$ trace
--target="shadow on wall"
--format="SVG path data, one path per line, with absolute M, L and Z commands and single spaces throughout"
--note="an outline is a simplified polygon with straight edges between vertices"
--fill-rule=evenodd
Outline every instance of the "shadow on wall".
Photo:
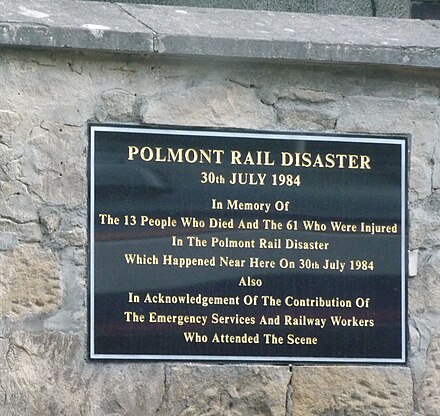
M 426 20 L 431 19 L 440 20 L 440 0 L 425 0 L 423 1 L 413 1 L 411 11 L 411 17 L 417 19 L 421 19 Z
M 196 7 L 221 8 L 256 10 L 266 10 L 286 12 L 328 14 L 378 17 L 409 18 L 411 15 L 411 0 L 122 0 L 122 3 L 166 5 Z M 419 1 L 416 3 L 424 3 L 424 1 Z M 98 0 L 109 2 L 110 0 Z
M 429 19 L 440 20 L 440 0 L 122 0 L 123 3 L 140 4 L 171 5 L 178 6 L 239 9 L 256 10 L 266 10 L 286 12 L 329 14 L 400 18 L 408 18 L 428 20 Z M 113 0 L 99 0 L 97 1 L 109 2 Z

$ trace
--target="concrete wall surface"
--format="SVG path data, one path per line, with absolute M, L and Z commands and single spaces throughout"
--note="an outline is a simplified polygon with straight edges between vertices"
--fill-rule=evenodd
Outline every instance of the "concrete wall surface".
M 284 59 L 260 52 L 268 43 L 238 59 L 228 39 L 216 38 L 217 46 L 201 35 L 194 36 L 205 56 L 190 53 L 195 46 L 183 29 L 165 49 L 158 47 L 162 38 L 142 34 L 143 23 L 124 31 L 120 17 L 108 18 L 113 6 L 101 3 L 69 2 L 75 10 L 63 25 L 53 13 L 67 3 L 36 1 L 18 6 L 12 1 L 0 0 L 2 34 L 0 49 L 0 301 L 0 415 L 18 416 L 63 415 L 155 415 L 406 416 L 435 416 L 440 414 L 440 151 L 439 141 L 440 91 L 438 28 L 434 25 L 393 21 L 395 33 L 405 32 L 415 43 L 387 40 L 387 20 L 370 20 L 371 34 L 354 46 L 348 42 L 346 52 L 332 53 L 345 48 L 337 41 L 327 41 L 327 57 L 312 52 L 324 50 L 318 32 L 308 40 L 311 59 L 307 59 L 299 46 L 301 35 L 287 39 Z M 407 366 L 308 365 L 294 366 L 89 361 L 88 356 L 88 173 L 88 143 L 87 122 L 145 123 L 316 132 L 399 133 L 411 135 L 409 200 L 411 276 L 409 280 L 409 358 Z M 377 63 L 363 62 L 365 48 L 381 49 L 388 42 Z M 347 30 L 358 31 L 343 17 L 340 36 L 355 39 Z M 316 17 L 289 16 L 312 28 Z M 246 43 L 261 42 L 260 33 L 246 33 Z M 288 17 L 282 14 L 273 17 L 281 22 Z M 427 35 L 418 40 L 422 27 Z M 360 17 L 358 28 L 367 25 Z M 225 52 L 218 56 L 221 41 Z M 108 35 L 110 25 L 118 26 Z M 254 21 L 262 17 L 255 11 Z M 117 45 L 119 53 L 109 50 Z M 89 12 L 81 16 L 83 6 Z

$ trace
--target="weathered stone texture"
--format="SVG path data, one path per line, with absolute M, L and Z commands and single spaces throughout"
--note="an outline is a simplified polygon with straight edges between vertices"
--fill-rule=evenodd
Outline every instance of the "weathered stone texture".
M 347 415 L 354 416 L 399 416 L 412 415 L 413 407 L 412 384 L 409 369 L 396 367 L 383 368 L 363 367 L 298 367 L 293 369 L 292 384 L 292 391 L 293 415 L 312 416 L 318 415 L 323 416 L 343 416 Z
M 0 238 L 1 240 L 3 235 L 9 235 L 9 240 L 14 242 L 14 244 L 11 244 L 8 249 L 12 249 L 15 245 L 15 241 L 26 242 L 37 242 L 41 241 L 42 237 L 42 232 L 40 226 L 35 222 L 23 223 L 18 223 L 13 221 L 9 219 L 0 219 Z
M 168 368 L 166 380 L 166 396 L 159 411 L 159 415 L 168 416 L 186 416 L 198 414 L 202 415 L 261 416 L 286 414 L 286 399 L 291 375 L 287 367 L 235 366 L 231 365 L 223 366 L 204 365 L 200 366 L 175 365 Z
M 190 415 L 194 414 L 351 416 L 362 415 L 436 415 L 440 411 L 435 392 L 438 388 L 439 278 L 440 217 L 439 76 L 434 73 L 360 67 L 266 64 L 255 62 L 216 62 L 129 56 L 66 54 L 8 50 L 0 59 L 0 83 L 6 86 L 0 107 L 0 310 L 5 317 L 0 324 L 0 379 L 0 410 L 0 414 L 13 415 Z M 418 271 L 410 280 L 411 350 L 410 361 L 412 374 L 406 367 L 318 366 L 293 368 L 293 377 L 286 366 L 167 364 L 90 362 L 86 360 L 87 316 L 87 125 L 88 121 L 133 122 L 330 132 L 410 134 L 411 154 L 410 179 L 410 248 L 418 251 Z
M 428 362 L 424 379 L 418 400 L 421 408 L 426 416 L 439 414 L 440 408 L 440 397 L 439 393 L 440 389 L 440 337 L 438 334 L 432 341 L 428 350 Z
M 432 191 L 432 178 L 433 172 L 432 163 L 435 147 L 439 137 L 439 128 L 437 120 L 439 116 L 438 100 L 433 102 L 429 98 L 427 102 L 422 99 L 414 100 L 359 96 L 348 98 L 345 102 L 345 110 L 338 120 L 337 129 L 343 131 L 374 132 L 411 135 L 416 139 L 411 141 L 410 189 L 414 198 L 424 199 L 430 196 Z
M 376 6 L 376 16 L 388 17 L 401 18 L 409 18 L 411 14 L 411 0 L 376 0 L 375 4 Z
M 410 213 L 411 229 L 411 240 L 410 242 L 411 248 L 427 248 L 431 249 L 440 243 L 440 200 L 436 194 L 434 196 L 416 205 L 412 208 Z
M 122 89 L 112 89 L 103 92 L 101 96 L 102 100 L 102 106 L 96 112 L 96 117 L 99 122 L 104 122 L 113 120 L 117 120 L 120 122 L 132 121 L 134 117 L 134 107 L 136 100 L 136 96 Z
M 0 187 L 1 191 L 0 200 L 0 210 L 2 217 L 14 220 L 15 221 L 21 223 L 36 221 L 38 217 L 36 211 L 37 207 L 36 203 L 25 184 L 16 180 L 11 181 L 0 181 Z
M 53 331 L 67 331 L 77 333 L 81 333 L 87 325 L 87 311 L 85 307 L 87 291 L 87 251 L 84 247 L 68 246 L 61 249 L 59 253 L 60 273 L 60 280 L 63 291 L 63 302 L 57 313 L 47 318 L 44 323 L 44 328 Z
M 283 99 L 279 99 L 274 106 L 277 111 L 279 121 L 284 128 L 293 130 L 324 131 L 332 130 L 335 126 L 340 113 L 340 109 L 327 105 L 311 104 L 297 103 L 299 102 Z
M 161 365 L 140 366 L 136 364 L 109 364 L 104 366 L 97 364 L 91 364 L 85 361 L 85 346 L 81 336 L 58 333 L 30 334 L 22 332 L 12 334 L 8 344 L 6 340 L 0 340 L 0 375 L 2 382 L 4 400 L 0 406 L 0 415 L 19 416 L 63 415 L 67 416 L 88 415 L 98 416 L 111 415 L 127 416 L 132 415 L 156 415 L 163 392 L 164 380 L 164 372 Z
M 54 233 L 58 228 L 61 222 L 60 215 L 57 210 L 49 207 L 43 207 L 39 213 L 39 218 L 40 222 L 44 228 L 47 233 L 50 234 Z
M 230 82 L 221 84 L 215 82 L 204 85 L 190 86 L 178 91 L 165 91 L 147 98 L 142 99 L 140 105 L 140 116 L 143 123 L 171 124 L 184 125 L 239 127 L 258 129 L 263 129 L 273 125 L 276 120 L 275 112 L 272 108 L 264 105 L 257 98 L 254 90 Z
M 59 123 L 47 122 L 38 127 L 33 129 L 30 138 L 23 153 L 23 158 L 26 162 L 23 171 L 22 181 L 28 184 L 30 191 L 34 193 L 46 203 L 54 205 L 63 205 L 71 208 L 84 203 L 86 182 L 85 144 L 78 140 L 79 129 L 68 127 Z
M 417 294 L 418 295 L 411 293 L 411 300 L 414 300 L 409 306 L 415 310 L 422 311 L 434 311 L 440 313 L 440 251 L 437 248 L 428 254 L 423 255 L 422 262 L 419 269 L 420 269 L 419 274 L 412 283 L 412 286 Z
M 1 299 L 0 306 L 1 313 L 16 316 L 20 316 L 35 313 L 47 313 L 55 311 L 58 308 L 62 301 L 59 278 L 59 266 L 55 255 L 48 250 L 42 248 L 36 244 L 20 245 L 10 252 L 0 254 L 1 267 L 0 298 Z

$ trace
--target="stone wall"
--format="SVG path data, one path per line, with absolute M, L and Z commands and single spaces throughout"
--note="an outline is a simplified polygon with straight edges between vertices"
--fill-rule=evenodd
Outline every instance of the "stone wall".
M 259 10 L 269 10 L 285 12 L 329 14 L 364 16 L 376 16 L 398 18 L 409 18 L 411 9 L 411 0 L 124 0 L 123 3 L 168 5 L 198 7 L 221 8 Z M 101 1 L 113 1 L 111 0 L 98 0 Z
M 13 416 L 36 415 L 228 415 L 332 416 L 355 415 L 433 416 L 440 414 L 440 163 L 439 129 L 440 73 L 435 69 L 386 65 L 376 66 L 310 63 L 298 61 L 212 59 L 171 56 L 69 51 L 53 48 L 37 50 L 15 45 L 1 48 L 0 65 L 0 213 L 0 414 Z M 394 133 L 411 134 L 411 161 L 409 194 L 411 273 L 409 280 L 409 316 L 410 350 L 409 366 L 292 366 L 173 363 L 92 362 L 88 358 L 87 287 L 88 149 L 87 122 L 150 123 L 321 132 Z

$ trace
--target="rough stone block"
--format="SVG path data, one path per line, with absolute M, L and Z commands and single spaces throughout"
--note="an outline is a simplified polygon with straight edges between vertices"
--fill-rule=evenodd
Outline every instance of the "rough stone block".
M 42 127 L 34 128 L 23 153 L 23 158 L 26 162 L 23 168 L 23 176 L 22 181 L 28 185 L 29 192 L 34 194 L 48 205 L 61 205 L 71 208 L 83 204 L 86 199 L 86 168 L 84 130 L 79 128 L 64 126 L 54 122 L 47 123 Z
M 13 249 L 18 243 L 18 237 L 16 233 L 10 232 L 0 232 L 0 251 L 8 251 Z
M 0 297 L 1 295 L 0 310 L 0 314 L 9 315 L 15 317 L 20 317 L 28 315 L 32 313 L 47 313 L 55 311 L 62 302 L 62 298 L 59 279 L 59 266 L 55 255 L 48 250 L 42 248 L 37 244 L 24 244 L 16 247 L 13 251 L 0 254 L 1 279 Z
M 277 111 L 278 120 L 285 128 L 295 130 L 327 131 L 335 128 L 340 113 L 340 109 L 338 106 L 326 105 L 316 105 L 306 104 L 300 101 L 296 101 L 287 99 L 279 99 L 274 105 L 274 107 Z
M 314 13 L 323 14 L 345 15 L 364 16 L 372 16 L 372 9 L 370 0 L 319 0 L 315 2 Z
M 117 121 L 119 122 L 134 121 L 134 108 L 136 101 L 136 95 L 122 89 L 112 89 L 103 92 L 101 96 L 102 100 L 102 106 L 96 111 L 96 116 L 99 122 Z
M 199 366 L 177 365 L 170 367 L 166 379 L 166 397 L 160 410 L 159 414 L 164 416 L 215 415 L 246 416 L 281 415 L 286 414 L 286 399 L 291 374 L 288 367 L 254 366 L 221 366 L 207 365 Z
M 341 95 L 331 92 L 326 91 L 316 90 L 301 88 L 296 88 L 292 93 L 294 94 L 289 94 L 286 96 L 294 99 L 308 103 L 314 104 L 319 103 L 328 103 L 335 102 L 341 100 Z M 281 92 L 281 97 L 284 98 L 283 92 Z
M 77 210 L 60 213 L 60 222 L 56 230 L 51 235 L 52 240 L 58 248 L 69 246 L 74 247 L 84 247 L 87 242 L 87 217 L 85 209 L 81 207 Z M 53 220 L 56 221 L 56 213 Z M 52 225 L 56 225 L 56 223 Z
M 409 104 L 406 100 L 369 96 L 351 96 L 344 99 L 344 110 L 338 121 L 338 129 L 348 131 L 368 132 L 377 131 L 385 133 L 407 133 L 410 126 L 407 119 L 402 119 L 402 114 L 409 115 Z M 402 120 L 404 123 L 397 123 L 397 120 Z
M 46 231 L 47 233 L 51 234 L 57 230 L 60 224 L 61 220 L 60 216 L 57 210 L 54 209 L 49 207 L 43 207 L 40 211 L 39 216 L 40 222 Z
M 304 416 L 341 416 L 345 415 L 356 416 L 412 416 L 413 402 L 413 389 L 410 369 L 402 367 L 325 367 L 321 366 L 311 367 L 294 367 L 292 379 L 292 414 Z
M 124 363 L 110 364 L 105 365 L 99 364 L 92 366 L 93 375 L 88 384 L 81 392 L 85 404 L 81 404 L 82 414 L 98 416 L 117 415 L 129 415 L 158 416 L 164 393 L 164 381 L 165 373 L 162 364 L 128 364 Z
M 0 109 L 0 132 L 9 131 L 7 132 L 15 131 L 22 119 L 22 115 L 21 117 L 17 112 L 5 109 Z
M 436 156 L 438 146 L 435 144 L 439 141 L 440 135 L 439 125 L 436 118 L 440 117 L 438 110 L 438 102 L 433 108 L 421 106 L 418 114 L 411 114 L 414 118 L 410 132 L 412 136 L 411 145 L 410 188 L 413 193 L 417 195 L 418 199 L 423 199 L 429 197 L 435 188 Z
M 17 237 L 19 242 L 29 243 L 33 242 L 37 242 L 41 241 L 42 237 L 42 233 L 41 228 L 36 222 L 20 223 L 14 222 L 8 219 L 0 219 L 0 233 L 15 234 Z
M 258 10 L 263 10 L 267 9 L 267 0 L 212 0 L 208 1 L 204 0 L 188 0 L 193 5 L 199 7 L 207 7 L 239 9 Z M 179 0 L 180 5 L 187 5 L 187 0 Z
M 419 402 L 424 413 L 424 415 L 435 415 L 439 414 L 440 406 L 440 397 L 439 393 L 440 389 L 440 336 L 436 335 L 432 340 L 428 350 L 428 357 L 426 370 L 423 381 L 421 386 Z
M 410 212 L 410 245 L 412 249 L 426 249 L 430 250 L 440 244 L 440 217 L 438 213 L 440 209 L 440 198 L 436 193 L 435 196 L 412 208 Z
M 410 18 L 411 6 L 411 0 L 376 0 L 376 16 L 384 17 L 401 18 Z
M 63 290 L 63 302 L 59 309 L 45 320 L 44 324 L 44 328 L 49 331 L 54 331 L 80 333 L 87 327 L 87 322 L 88 316 L 87 309 L 83 307 L 87 302 L 87 250 L 83 247 L 63 247 L 59 252 L 60 274 L 60 279 Z
M 432 160 L 436 143 L 439 135 L 439 129 L 436 119 L 439 115 L 438 104 L 428 98 L 426 101 L 418 100 L 393 99 L 377 97 L 348 97 L 344 102 L 344 109 L 341 116 L 338 120 L 337 129 L 342 131 L 373 132 L 412 135 L 411 145 L 410 188 L 417 199 L 424 199 L 432 194 Z
M 299 13 L 312 13 L 315 11 L 315 7 L 314 0 L 267 0 L 267 7 L 269 10 L 290 12 Z
M 116 415 L 140 415 L 151 416 L 156 415 L 163 394 L 164 378 L 163 365 L 143 365 L 122 363 L 116 364 L 89 363 L 84 360 L 85 351 L 82 336 L 56 333 L 31 334 L 23 332 L 16 332 L 12 335 L 7 349 L 0 346 L 0 365 L 4 359 L 10 371 L 8 375 L 4 375 L 2 385 L 5 390 L 5 400 L 0 407 L 0 415 L 21 416 L 62 415 L 67 416 L 88 415 L 93 416 Z
M 255 129 L 269 127 L 276 122 L 275 113 L 272 107 L 264 105 L 258 98 L 254 90 L 250 88 L 246 88 L 233 83 L 227 84 L 208 84 L 191 87 L 180 91 L 169 91 L 149 97 L 142 97 L 140 105 L 140 117 L 143 122 L 148 123 L 207 126 L 220 126 L 250 128 Z
M 36 203 L 30 194 L 27 186 L 23 183 L 19 181 L 6 181 L 4 182 L 0 181 L 0 217 L 7 217 L 21 223 L 27 222 L 36 221 L 38 217 Z
M 422 200 L 430 196 L 432 192 L 432 185 L 430 179 L 433 174 L 430 159 L 425 156 L 418 156 L 414 154 L 410 159 L 409 186 L 411 192 L 410 196 Z

